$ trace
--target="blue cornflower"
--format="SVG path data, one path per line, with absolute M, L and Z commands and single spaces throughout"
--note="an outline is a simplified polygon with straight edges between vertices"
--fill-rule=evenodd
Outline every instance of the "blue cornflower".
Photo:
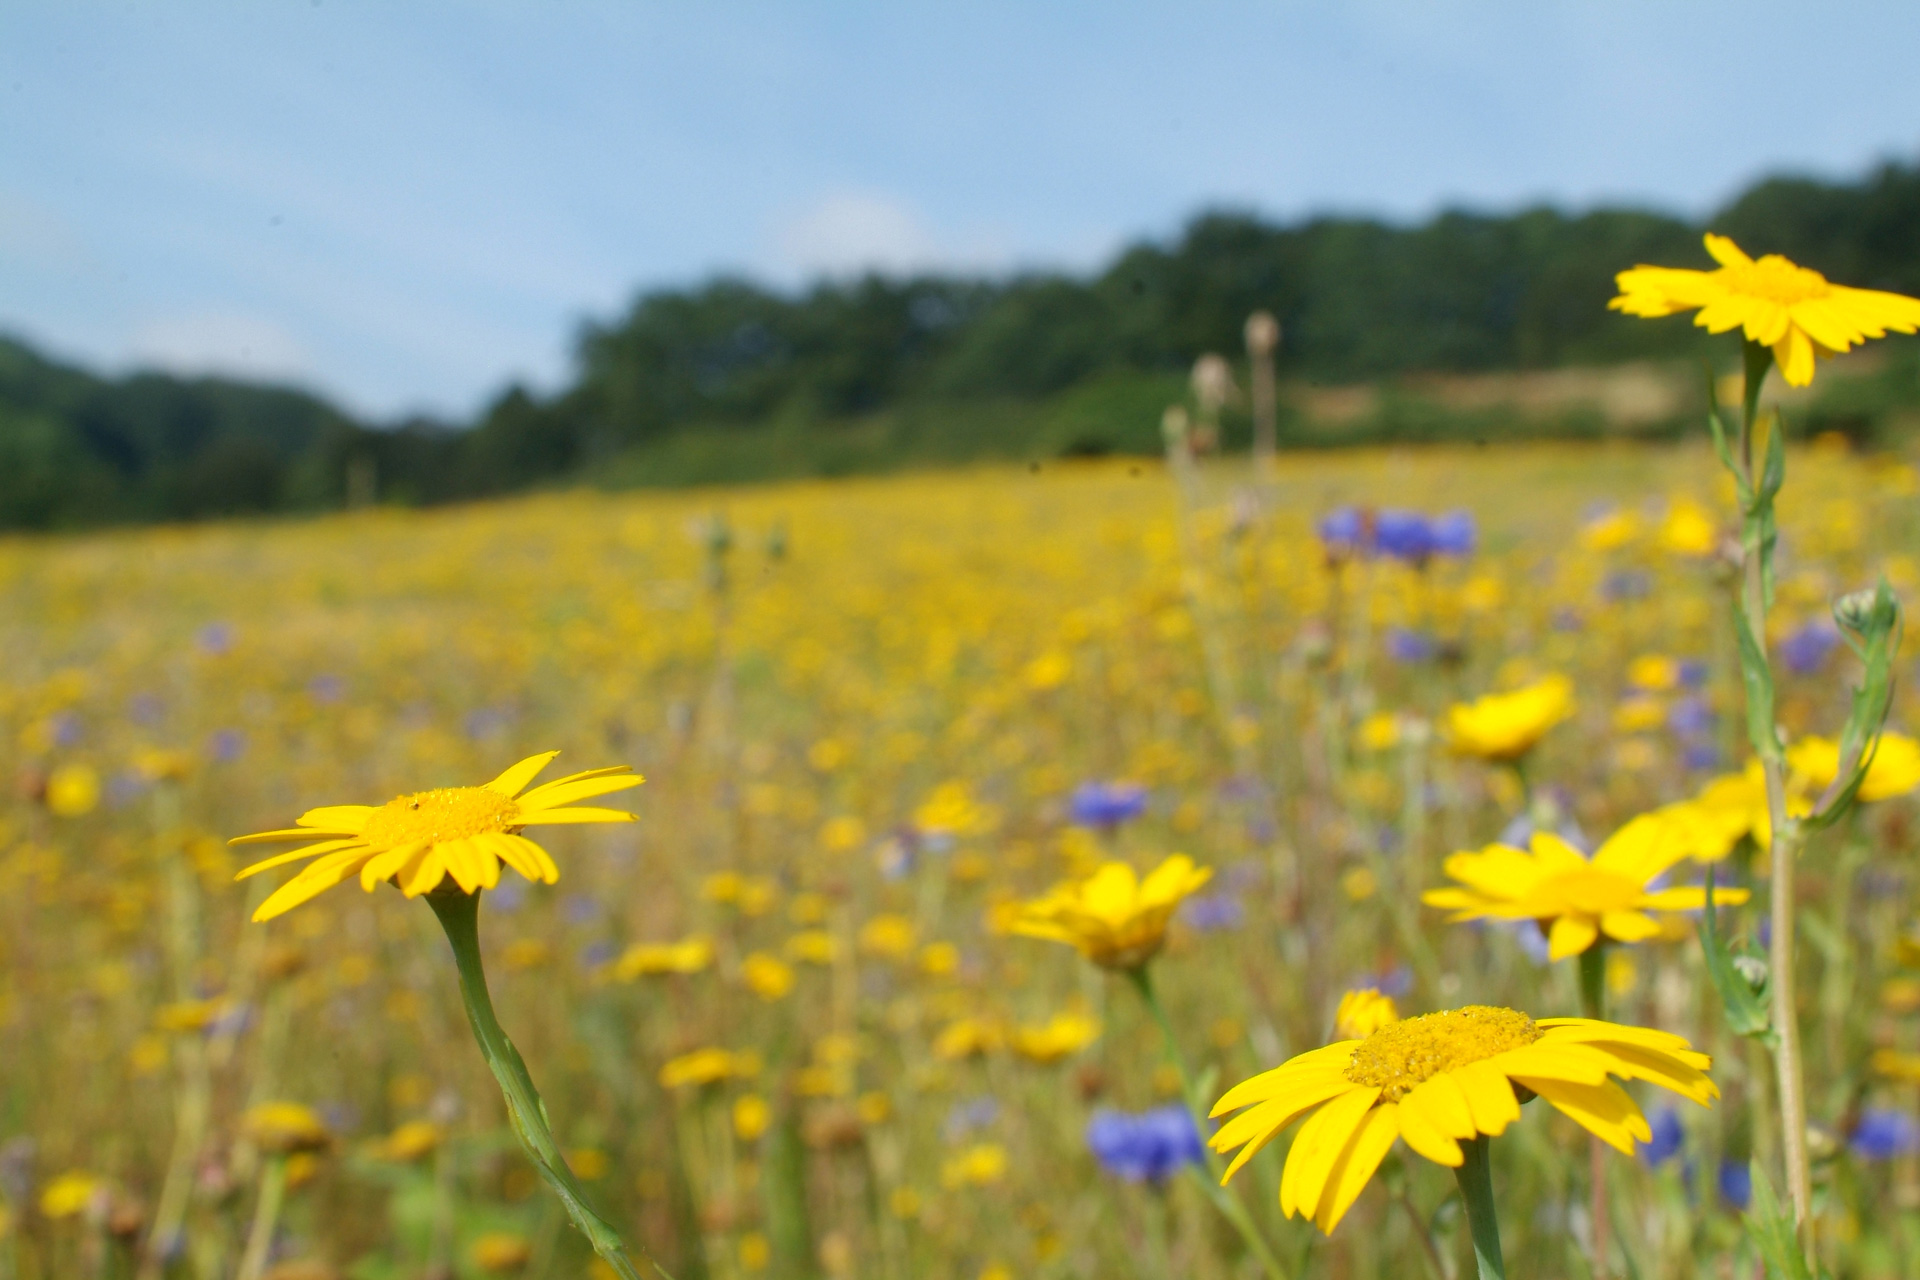
M 1341 507 L 1327 514 L 1318 522 L 1317 533 L 1328 555 L 1342 557 L 1368 549 L 1365 517 L 1356 507 Z
M 1435 644 L 1432 637 L 1422 632 L 1399 627 L 1395 627 L 1388 630 L 1385 640 L 1386 649 L 1390 657 L 1400 663 L 1416 663 L 1425 661 L 1432 657 L 1435 651 Z
M 1200 932 L 1229 931 L 1240 927 L 1244 919 L 1244 907 L 1239 898 L 1231 892 L 1223 890 L 1218 892 L 1192 896 L 1181 906 L 1181 915 L 1189 926 Z
M 1417 512 L 1398 510 L 1382 510 L 1377 516 L 1375 526 L 1375 542 L 1381 552 L 1391 557 L 1415 564 L 1425 562 L 1435 551 L 1433 529 L 1427 517 Z
M 1752 1177 L 1750 1163 L 1744 1160 L 1738 1161 L 1723 1158 L 1718 1167 L 1717 1184 L 1720 1195 L 1733 1208 L 1743 1211 L 1749 1207 L 1752 1195 Z
M 1188 1111 L 1177 1103 L 1134 1114 L 1105 1110 L 1096 1112 L 1087 1126 L 1086 1139 L 1089 1148 L 1104 1170 L 1129 1181 L 1161 1183 L 1185 1166 L 1200 1164 L 1204 1154 L 1200 1135 Z
M 1147 788 L 1136 783 L 1089 781 L 1078 786 L 1069 797 L 1069 811 L 1071 819 L 1076 825 L 1109 830 L 1145 812 L 1148 799 Z
M 1862 1113 L 1849 1140 L 1849 1146 L 1855 1157 L 1870 1161 L 1887 1160 L 1920 1150 L 1920 1122 L 1907 1112 L 1886 1108 L 1872 1108 Z
M 1680 1118 L 1676 1110 L 1666 1106 L 1650 1117 L 1651 1141 L 1639 1145 L 1639 1153 L 1649 1166 L 1657 1167 L 1676 1156 L 1683 1146 L 1685 1137 Z
M 1818 671 L 1841 639 L 1837 628 L 1823 620 L 1814 619 L 1797 628 L 1781 641 L 1779 651 L 1788 670 L 1797 675 L 1809 675 Z
M 1433 518 L 1429 525 L 1430 540 L 1434 554 L 1460 557 L 1471 555 L 1477 547 L 1477 527 L 1473 516 L 1465 511 L 1452 511 Z

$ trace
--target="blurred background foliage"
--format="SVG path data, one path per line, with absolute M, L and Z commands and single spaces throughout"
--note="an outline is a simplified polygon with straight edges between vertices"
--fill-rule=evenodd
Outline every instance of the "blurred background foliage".
M 1182 394 L 1187 366 L 1204 351 L 1238 352 L 1248 312 L 1270 309 L 1284 326 L 1279 369 L 1289 388 L 1377 382 L 1384 389 L 1331 431 L 1284 395 L 1285 440 L 1297 445 L 1595 435 L 1619 429 L 1586 411 L 1517 415 L 1498 406 L 1467 407 L 1425 394 L 1407 377 L 1680 359 L 1706 352 L 1699 333 L 1681 324 L 1647 326 L 1605 311 L 1614 272 L 1631 261 L 1700 262 L 1699 227 L 1674 217 L 1621 209 L 1569 215 L 1545 207 L 1497 217 L 1450 211 L 1412 227 L 1338 216 L 1284 226 L 1225 211 L 1200 215 L 1173 244 L 1136 244 L 1091 279 L 1042 272 L 995 280 L 932 277 L 832 280 L 789 295 L 736 278 L 641 294 L 624 315 L 582 326 L 573 384 L 548 397 L 512 385 L 470 422 L 370 423 L 302 391 L 142 373 L 112 381 L 51 361 L 20 343 L 0 338 L 0 527 L 45 528 L 392 503 L 435 503 L 584 480 L 614 486 L 718 483 L 986 459 L 1159 452 L 1159 411 Z M 1850 185 L 1780 178 L 1756 185 L 1707 221 L 1756 253 L 1777 251 L 1855 285 L 1920 293 L 1920 167 L 1892 163 Z M 1841 430 L 1863 442 L 1902 428 L 1902 412 L 1920 404 L 1920 364 L 1895 356 L 1860 377 L 1832 380 L 1794 422 L 1801 430 Z M 1638 434 L 1671 434 L 1693 415 L 1677 413 L 1632 425 Z M 1228 444 L 1245 426 L 1227 415 Z

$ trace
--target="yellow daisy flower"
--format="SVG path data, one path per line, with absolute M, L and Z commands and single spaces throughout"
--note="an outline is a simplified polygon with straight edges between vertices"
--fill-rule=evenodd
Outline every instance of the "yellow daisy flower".
M 1209 1144 L 1221 1154 L 1239 1148 L 1224 1174 L 1223 1183 L 1294 1121 L 1313 1112 L 1294 1138 L 1282 1176 L 1279 1205 L 1289 1217 L 1299 1213 L 1330 1235 L 1398 1138 L 1427 1159 L 1455 1169 L 1463 1164 L 1462 1140 L 1498 1135 L 1521 1114 L 1514 1084 L 1534 1093 L 1602 1140 L 1630 1156 L 1635 1141 L 1651 1141 L 1651 1131 L 1634 1100 L 1610 1076 L 1648 1081 L 1706 1106 L 1719 1092 L 1705 1072 L 1712 1062 L 1677 1035 L 1583 1018 L 1535 1019 L 1512 1009 L 1472 1006 L 1388 1023 L 1365 1038 L 1344 1040 L 1306 1053 L 1230 1089 L 1212 1108 L 1213 1117 L 1250 1107 L 1218 1129 Z
M 1816 356 L 1828 357 L 1891 331 L 1912 334 L 1920 324 L 1920 300 L 1893 293 L 1831 284 L 1824 276 L 1774 253 L 1753 260 L 1726 237 L 1707 233 L 1705 248 L 1720 266 L 1714 272 L 1639 265 L 1615 276 L 1620 295 L 1609 301 L 1609 308 L 1642 317 L 1660 317 L 1698 308 L 1695 324 L 1717 334 L 1740 328 L 1747 340 L 1770 347 L 1784 378 L 1792 386 L 1805 387 L 1814 379 Z
M 1496 761 L 1511 761 L 1525 754 L 1554 726 L 1574 715 L 1573 683 L 1564 676 L 1555 675 L 1508 693 L 1487 695 L 1467 704 L 1454 704 L 1447 713 L 1446 737 L 1454 752 Z
M 398 797 L 381 806 L 345 805 L 315 808 L 298 817 L 296 827 L 234 838 L 230 845 L 307 840 L 317 842 L 246 867 L 236 880 L 302 859 L 317 859 L 263 902 L 252 918 L 261 922 L 282 914 L 357 873 L 369 893 L 381 880 L 390 880 L 410 898 L 428 893 L 450 875 L 467 894 L 496 886 L 503 861 L 529 879 L 555 883 L 559 871 L 545 850 L 519 833 L 530 825 L 632 822 L 632 813 L 604 808 L 560 806 L 638 786 L 644 780 L 625 765 L 583 772 L 524 790 L 559 752 L 551 751 L 526 758 L 483 786 L 439 788 Z
M 1344 992 L 1337 1009 L 1334 1026 L 1335 1034 L 1342 1039 L 1363 1039 L 1388 1023 L 1398 1020 L 1399 1016 L 1396 1005 L 1390 997 L 1373 988 L 1361 988 Z
M 1047 895 L 1024 905 L 1009 927 L 1013 933 L 1067 943 L 1101 967 L 1126 970 L 1138 968 L 1152 958 L 1163 945 L 1168 924 L 1179 904 L 1211 879 L 1212 869 L 1197 867 L 1185 854 L 1171 855 L 1142 880 L 1126 862 L 1106 862 L 1084 881 L 1060 886 Z
M 1860 802 L 1873 802 L 1905 795 L 1920 786 L 1920 743 L 1907 736 L 1889 731 L 1882 734 L 1857 794 Z M 1838 774 L 1840 747 L 1836 740 L 1819 737 L 1809 737 L 1795 742 L 1788 750 L 1788 765 L 1815 790 L 1823 790 L 1832 784 Z
M 1590 859 L 1552 833 L 1535 832 L 1528 851 L 1496 843 L 1479 852 L 1456 852 L 1442 864 L 1446 874 L 1464 886 L 1427 890 L 1422 899 L 1427 905 L 1451 911 L 1450 923 L 1482 918 L 1538 920 L 1549 929 L 1550 957 L 1555 960 L 1587 951 L 1602 935 L 1619 942 L 1639 942 L 1658 935 L 1661 926 L 1646 912 L 1699 910 L 1705 906 L 1704 887 L 1680 887 L 1650 890 L 1648 884 L 1690 854 L 1692 848 L 1661 816 L 1650 814 L 1632 820 L 1608 839 Z M 1745 889 L 1715 889 L 1716 905 L 1734 905 L 1748 900 Z

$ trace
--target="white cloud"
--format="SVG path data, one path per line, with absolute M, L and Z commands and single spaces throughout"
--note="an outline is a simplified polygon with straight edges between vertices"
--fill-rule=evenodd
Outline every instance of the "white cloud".
M 871 271 L 895 275 L 931 270 L 974 270 L 1004 267 L 1008 255 L 987 237 L 977 235 L 955 239 L 938 234 L 907 202 L 876 192 L 843 191 L 827 194 L 806 211 L 785 221 L 774 234 L 769 269 L 785 280 L 800 280 L 826 276 L 841 277 Z
M 235 311 L 201 310 L 153 319 L 137 327 L 130 343 L 134 358 L 140 365 L 188 375 L 215 374 L 255 379 L 282 380 L 301 378 L 311 372 L 311 362 L 301 343 L 287 329 L 271 319 Z

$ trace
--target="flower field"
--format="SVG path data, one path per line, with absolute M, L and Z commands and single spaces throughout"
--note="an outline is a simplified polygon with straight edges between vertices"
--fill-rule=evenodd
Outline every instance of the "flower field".
M 1790 1152 L 1764 1027 L 1771 873 L 1735 616 L 1741 500 L 1705 438 L 1681 446 L 1523 446 L 1284 455 L 1269 475 L 1234 463 L 1121 461 L 661 495 L 560 494 L 461 508 L 15 540 L 0 544 L 0 715 L 10 788 L 0 810 L 0 1277 L 564 1277 L 610 1274 L 517 1141 L 435 918 L 449 895 L 478 905 L 478 950 L 496 1009 L 542 1100 L 563 1183 L 672 1277 L 1459 1277 L 1476 1267 L 1475 1160 L 1515 1276 L 1754 1277 Z M 1920 751 L 1889 732 L 1849 809 L 1798 854 L 1796 984 L 1813 1252 L 1837 1276 L 1894 1277 L 1920 1272 L 1920 953 L 1912 856 Z M 1767 634 L 1793 816 L 1840 775 L 1856 657 L 1830 606 L 1882 577 L 1903 601 L 1920 587 L 1920 472 L 1827 438 L 1788 450 Z M 300 867 L 235 874 L 278 851 L 227 841 L 281 828 L 337 838 L 359 861 L 263 924 L 249 919 Z M 635 816 L 541 827 L 532 779 L 471 799 L 518 760 L 558 750 L 542 780 L 627 764 L 646 778 L 544 793 Z M 1349 1039 L 1370 1047 L 1319 1094 L 1313 1061 L 1257 1085 L 1260 1072 Z M 392 808 L 293 821 L 447 786 L 442 831 Z M 1890 728 L 1920 727 L 1912 659 L 1896 655 Z M 1489 1064 L 1454 1104 L 1421 1092 Z M 1703 947 L 1708 868 L 1720 903 Z

